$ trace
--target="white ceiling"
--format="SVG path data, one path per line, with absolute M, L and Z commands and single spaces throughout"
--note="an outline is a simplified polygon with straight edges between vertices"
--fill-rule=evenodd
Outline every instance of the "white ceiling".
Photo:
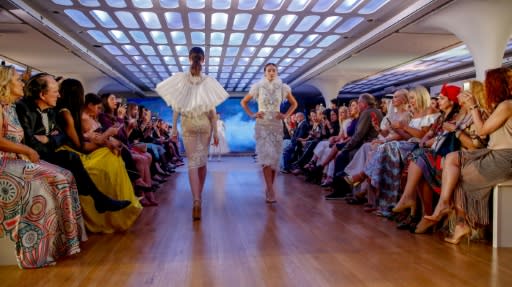
M 143 81 L 102 47 L 93 47 L 104 44 L 95 42 L 93 38 L 65 14 L 64 10 L 70 7 L 55 4 L 62 0 L 50 1 L 0 1 L 0 54 L 0 58 L 30 66 L 35 69 L 66 77 L 73 77 L 83 81 L 89 91 L 107 90 L 112 92 L 133 93 L 140 95 L 153 96 L 154 83 L 162 80 L 160 75 L 154 78 L 148 77 L 149 81 Z M 287 73 L 284 68 L 285 81 L 292 84 L 294 91 L 311 91 L 308 81 L 316 77 L 334 77 L 343 78 L 344 84 L 367 78 L 433 54 L 456 46 L 461 43 L 456 37 L 445 31 L 428 27 L 423 24 L 432 12 L 444 8 L 452 2 L 448 0 L 429 1 L 423 0 L 414 0 L 402 1 L 390 0 L 381 10 L 369 16 L 363 15 L 365 21 L 348 33 L 335 33 L 336 25 L 328 32 L 309 32 L 319 34 L 321 39 L 306 49 L 313 49 L 325 37 L 335 35 L 340 36 L 340 40 L 325 48 L 322 52 L 292 73 Z M 253 21 L 260 13 L 273 14 L 275 18 L 268 31 L 258 31 L 265 35 L 262 42 L 265 42 L 282 15 L 297 14 L 299 18 L 289 31 L 279 31 L 284 35 L 283 40 L 290 34 L 296 33 L 294 29 L 301 19 L 309 15 L 320 15 L 322 20 L 328 16 L 337 15 L 334 11 L 343 1 L 334 1 L 332 7 L 326 12 L 314 12 L 308 11 L 322 1 L 313 0 L 302 12 L 292 13 L 286 10 L 293 0 L 285 0 L 279 10 L 269 12 L 263 8 L 265 3 L 275 3 L 276 0 L 271 1 L 259 1 L 254 10 L 245 13 L 253 13 Z M 230 73 L 226 86 L 228 90 L 245 92 L 252 81 L 260 78 L 262 74 L 258 71 L 247 84 L 241 85 L 238 77 Z M 182 0 L 178 9 L 164 9 L 157 7 L 159 1 L 152 1 L 155 7 L 145 11 L 155 11 L 159 15 L 169 11 L 174 11 L 186 15 L 191 9 L 186 7 L 187 2 L 201 3 L 201 1 L 186 1 Z M 74 9 L 87 13 L 99 7 L 84 7 L 96 1 L 72 0 Z M 340 15 L 347 19 L 358 15 L 358 11 L 373 0 L 364 0 L 354 11 Z M 223 65 L 226 48 L 231 47 L 226 39 L 224 44 L 219 46 L 223 51 L 220 58 L 219 70 L 230 65 Z M 121 10 L 136 13 L 141 12 L 132 5 L 138 1 L 126 0 L 127 7 Z M 207 1 L 207 8 L 192 10 L 203 12 L 208 20 L 213 10 L 210 5 L 211 1 Z M 262 45 L 251 46 L 246 43 L 247 35 L 239 48 L 256 48 L 256 56 Z M 184 21 L 183 31 L 186 36 L 195 31 Z M 102 5 L 101 9 L 113 13 L 117 10 L 106 6 L 104 1 L 99 1 Z M 228 20 L 226 34 L 238 32 L 229 28 L 233 20 Z M 182 70 L 186 69 L 186 65 L 181 65 L 178 58 L 175 69 Z M 109 29 L 97 25 L 97 29 L 108 35 Z M 237 62 L 242 57 L 237 55 L 232 70 L 240 66 Z M 234 8 L 229 11 L 230 16 L 242 12 Z M 233 0 L 230 7 L 238 7 L 239 1 Z M 205 28 L 205 39 L 213 30 Z M 263 59 L 263 63 L 274 57 L 271 55 Z M 149 33 L 152 29 L 140 28 L 145 33 Z M 164 27 L 163 31 L 169 35 L 170 30 Z M 286 53 L 293 53 L 295 45 Z M 251 56 L 249 62 L 260 57 Z M 131 55 L 123 55 L 132 61 Z M 286 54 L 278 59 L 289 58 Z M 275 52 L 282 41 L 274 47 Z M 112 38 L 110 43 L 118 45 Z M 229 84 L 232 79 L 236 86 Z M 387 80 L 386 85 L 394 85 Z M 173 37 L 167 36 L 170 43 Z M 120 25 L 118 30 L 126 29 Z M 217 74 L 219 80 L 225 80 Z M 157 54 L 162 60 L 164 56 Z M 255 32 L 248 29 L 247 33 Z M 124 33 L 129 34 L 129 28 Z M 172 50 L 174 56 L 177 50 Z M 337 24 L 343 24 L 343 20 Z M 240 78 L 244 78 L 243 72 Z

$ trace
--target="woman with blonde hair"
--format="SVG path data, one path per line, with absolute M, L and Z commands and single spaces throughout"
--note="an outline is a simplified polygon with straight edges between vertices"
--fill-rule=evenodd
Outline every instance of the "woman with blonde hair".
M 22 143 L 24 134 L 15 109 L 15 102 L 23 96 L 23 83 L 18 72 L 12 67 L 0 66 L 0 186 L 2 191 L 0 195 L 0 235 L 9 236 L 11 240 L 16 241 L 16 254 L 19 266 L 23 268 L 37 268 L 55 264 L 55 260 L 63 256 L 70 255 L 80 252 L 80 242 L 87 239 L 75 180 L 70 171 L 40 160 L 39 155 L 35 150 Z

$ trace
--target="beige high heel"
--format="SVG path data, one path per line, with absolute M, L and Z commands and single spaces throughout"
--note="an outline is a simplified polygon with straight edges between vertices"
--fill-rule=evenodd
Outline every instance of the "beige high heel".
M 266 197 L 266 202 L 269 203 L 273 203 L 277 202 L 275 198 L 275 196 L 274 192 L 271 192 L 267 190 L 265 191 Z
M 193 206 L 192 213 L 193 220 L 200 220 L 201 218 L 201 201 L 199 200 L 194 200 Z
M 471 232 L 471 228 L 465 225 L 463 228 L 463 229 L 458 235 L 457 232 L 457 226 L 452 237 L 445 237 L 444 240 L 446 242 L 457 245 L 458 244 L 465 238 L 467 238 L 468 245 L 469 245 L 471 237 L 470 238 Z

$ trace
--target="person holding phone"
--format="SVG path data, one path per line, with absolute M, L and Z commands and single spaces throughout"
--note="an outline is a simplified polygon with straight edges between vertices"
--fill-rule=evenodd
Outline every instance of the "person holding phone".
M 193 197 L 192 218 L 198 221 L 201 217 L 201 197 L 206 177 L 209 142 L 213 134 L 214 144 L 218 144 L 216 117 L 215 107 L 230 96 L 215 79 L 202 73 L 202 66 L 205 60 L 205 54 L 203 49 L 199 47 L 194 47 L 189 51 L 190 71 L 177 73 L 157 85 L 156 91 L 173 110 L 173 127 L 176 127 L 178 116 L 181 115 L 182 136 L 188 160 L 188 169 L 189 181 Z M 173 128 L 171 137 L 175 142 L 178 136 L 177 129 Z

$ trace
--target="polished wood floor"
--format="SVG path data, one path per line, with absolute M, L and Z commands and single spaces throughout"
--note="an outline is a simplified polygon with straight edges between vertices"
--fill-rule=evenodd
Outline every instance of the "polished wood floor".
M 210 164 L 203 202 L 203 221 L 193 222 L 191 216 L 191 196 L 189 192 L 186 170 L 183 166 L 161 187 L 158 195 L 161 205 L 156 208 L 146 208 L 134 227 L 127 232 L 111 235 L 91 234 L 89 241 L 84 243 L 80 254 L 59 260 L 56 266 L 35 270 L 21 270 L 14 266 L 0 267 L 0 286 L 201 286 L 425 286 L 512 286 L 512 249 L 493 249 L 488 242 L 454 245 L 444 243 L 437 235 L 416 235 L 397 230 L 391 221 L 363 212 L 359 206 L 350 206 L 343 202 L 324 201 L 321 187 L 308 184 L 293 175 L 279 175 L 277 179 L 278 203 L 272 205 L 264 204 L 262 178 L 257 166 L 250 157 L 231 157 Z

